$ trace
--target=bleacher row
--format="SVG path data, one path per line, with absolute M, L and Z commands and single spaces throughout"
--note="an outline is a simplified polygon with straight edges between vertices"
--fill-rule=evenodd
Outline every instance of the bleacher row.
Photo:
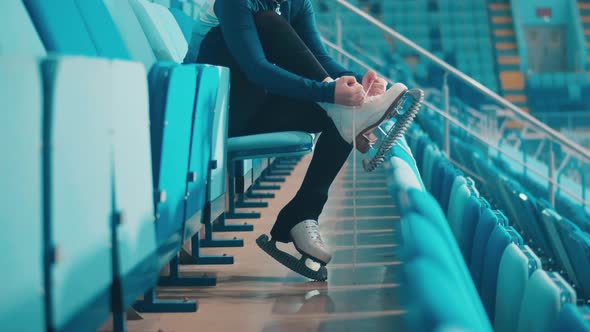
M 507 218 L 502 211 L 492 209 L 491 205 L 477 189 L 474 181 L 453 165 L 438 149 L 428 135 L 419 125 L 413 125 L 408 134 L 409 147 L 399 146 L 394 149 L 390 164 L 389 190 L 400 208 L 402 226 L 405 293 L 408 329 L 415 331 L 590 331 L 590 309 L 586 306 L 575 306 L 579 299 L 575 291 L 560 274 L 546 269 L 545 264 L 512 225 L 513 219 Z M 586 262 L 576 262 L 582 267 Z
M 187 48 L 187 40 L 177 22 L 192 23 L 181 13 L 144 0 L 8 0 L 0 2 L 0 83 L 2 155 L 0 185 L 3 189 L 0 209 L 3 213 L 3 227 L 0 245 L 6 269 L 0 278 L 0 288 L 6 301 L 0 302 L 0 326 L 7 331 L 95 331 L 113 312 L 115 330 L 124 331 L 126 310 L 132 305 L 139 311 L 195 311 L 196 302 L 156 299 L 155 285 L 216 285 L 212 277 L 186 278 L 180 274 L 179 261 L 189 264 L 232 264 L 232 256 L 203 256 L 199 247 L 243 246 L 242 239 L 217 240 L 213 232 L 250 231 L 253 225 L 225 223 L 230 218 L 257 218 L 236 213 L 235 206 L 265 206 L 265 202 L 246 202 L 244 197 L 271 198 L 273 193 L 254 193 L 252 189 L 275 190 L 281 187 L 264 185 L 261 180 L 281 181 L 299 157 L 313 150 L 314 136 L 303 132 L 274 133 L 227 139 L 229 72 L 226 68 L 203 65 L 180 65 Z M 169 273 L 160 277 L 160 272 L 167 264 Z M 199 234 L 204 223 L 205 235 Z

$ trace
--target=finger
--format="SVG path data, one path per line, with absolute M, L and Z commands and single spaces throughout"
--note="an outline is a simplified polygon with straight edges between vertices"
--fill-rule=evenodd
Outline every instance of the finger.
M 352 76 L 343 76 L 342 78 L 346 85 L 351 86 L 355 86 L 353 85 L 357 84 L 356 78 Z

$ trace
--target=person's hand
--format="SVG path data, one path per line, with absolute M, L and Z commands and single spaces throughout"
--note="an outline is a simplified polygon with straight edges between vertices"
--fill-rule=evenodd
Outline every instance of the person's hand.
M 355 77 L 351 76 L 342 76 L 336 80 L 335 94 L 334 103 L 337 104 L 349 106 L 358 106 L 362 104 L 364 100 L 364 90 L 362 85 L 357 82 Z
M 387 86 L 387 81 L 384 79 L 378 76 L 376 72 L 370 69 L 363 77 L 362 85 L 366 93 L 368 90 L 367 96 L 375 96 L 380 95 L 384 93 Z M 370 86 L 370 91 L 369 89 Z

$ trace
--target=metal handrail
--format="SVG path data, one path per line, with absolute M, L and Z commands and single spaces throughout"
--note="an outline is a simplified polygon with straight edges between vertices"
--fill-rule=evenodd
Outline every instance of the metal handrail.
M 496 145 L 491 143 L 480 135 L 470 129 L 461 122 L 429 102 L 424 100 L 424 105 L 454 125 L 463 130 L 477 140 L 483 143 L 488 147 L 494 150 L 528 170 L 530 172 L 548 181 L 549 185 L 559 189 L 562 192 L 571 196 L 576 201 L 585 206 L 590 208 L 590 202 L 581 197 L 577 194 L 571 191 L 560 183 L 553 177 L 548 176 L 515 157 L 510 153 Z M 374 70 L 371 66 L 347 52 L 340 47 L 324 39 L 326 45 L 356 63 L 360 66 L 368 70 Z M 390 82 L 393 82 L 389 78 L 378 73 L 381 76 Z M 449 158 L 452 162 L 454 161 L 449 154 Z M 580 186 L 585 186 L 585 184 L 581 182 Z M 555 190 L 553 190 L 554 195 Z
M 447 72 L 453 75 L 466 84 L 472 87 L 484 95 L 510 110 L 519 118 L 533 124 L 549 136 L 564 146 L 575 152 L 586 160 L 590 162 L 590 151 L 589 151 L 543 123 L 529 114 L 523 111 L 512 103 L 473 79 L 459 70 L 408 39 L 402 35 L 357 7 L 345 0 L 335 0 L 338 4 L 354 13 L 397 40 L 416 51 Z

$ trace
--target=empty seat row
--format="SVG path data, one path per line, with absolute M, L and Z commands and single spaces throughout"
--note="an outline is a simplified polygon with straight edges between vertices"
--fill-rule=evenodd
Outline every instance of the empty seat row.
M 567 324 L 566 319 L 561 317 L 572 313 L 576 315 L 577 329 L 583 331 L 588 329 L 578 309 L 571 311 L 567 304 L 576 305 L 577 294 L 559 274 L 542 270 L 542 262 L 527 244 L 523 242 L 523 237 L 510 224 L 510 220 L 502 212 L 491 209 L 491 204 L 483 198 L 472 180 L 462 175 L 434 145 L 425 132 L 415 125 L 409 132 L 411 150 L 416 153 L 416 160 L 426 187 L 434 196 L 438 202 L 421 202 L 420 206 L 441 206 L 441 214 L 446 213 L 449 229 L 462 257 L 488 317 L 493 324 L 495 330 L 503 331 L 560 331 L 561 324 Z M 539 311 L 545 313 L 542 317 L 538 316 Z

